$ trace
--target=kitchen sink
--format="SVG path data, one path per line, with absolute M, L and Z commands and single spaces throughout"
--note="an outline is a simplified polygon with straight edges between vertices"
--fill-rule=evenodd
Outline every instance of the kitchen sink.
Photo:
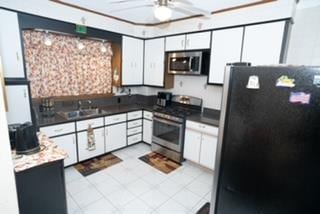
M 67 119 L 71 119 L 78 118 L 88 117 L 97 115 L 107 113 L 107 112 L 98 108 L 93 108 L 95 109 L 86 109 L 70 111 L 64 111 L 58 112 L 59 115 Z

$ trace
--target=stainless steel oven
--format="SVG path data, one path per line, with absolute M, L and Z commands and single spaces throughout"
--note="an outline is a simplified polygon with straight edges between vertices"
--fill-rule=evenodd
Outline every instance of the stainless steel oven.
M 182 147 L 183 131 L 183 123 L 176 122 L 163 119 L 157 117 L 153 117 L 153 141 L 161 145 L 178 152 L 181 152 Z

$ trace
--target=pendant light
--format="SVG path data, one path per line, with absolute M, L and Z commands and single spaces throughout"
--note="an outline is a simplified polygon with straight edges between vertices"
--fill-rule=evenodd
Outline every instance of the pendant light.
M 160 0 L 159 3 L 159 5 L 155 6 L 154 10 L 154 14 L 155 18 L 156 18 L 161 21 L 167 21 L 171 18 L 172 14 L 172 10 L 168 7 L 168 0 Z
M 85 45 L 80 41 L 80 37 L 77 42 L 77 47 L 80 51 L 81 50 L 85 48 Z
M 52 39 L 51 41 L 50 36 L 48 32 L 49 31 L 45 31 L 44 45 L 45 44 L 47 46 L 51 46 L 52 44 Z
M 107 48 L 105 46 L 105 39 L 104 41 L 103 39 L 102 44 L 100 48 L 101 52 L 103 53 L 107 52 Z

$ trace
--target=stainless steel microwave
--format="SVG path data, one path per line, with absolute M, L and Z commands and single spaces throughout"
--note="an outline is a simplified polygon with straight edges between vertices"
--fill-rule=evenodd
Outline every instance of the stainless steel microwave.
M 208 61 L 208 55 L 206 52 L 202 51 L 192 51 L 188 52 L 173 52 L 167 53 L 167 70 L 169 74 L 174 74 L 195 75 L 200 75 L 207 74 L 208 66 L 205 65 L 209 64 Z

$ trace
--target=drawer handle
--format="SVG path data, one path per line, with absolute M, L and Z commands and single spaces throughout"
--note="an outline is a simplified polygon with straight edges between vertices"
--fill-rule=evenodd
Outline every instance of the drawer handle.
M 120 119 L 118 118 L 114 118 L 114 121 L 118 121 Z
M 63 131 L 63 128 L 59 129 L 54 130 L 54 132 L 59 132 Z

